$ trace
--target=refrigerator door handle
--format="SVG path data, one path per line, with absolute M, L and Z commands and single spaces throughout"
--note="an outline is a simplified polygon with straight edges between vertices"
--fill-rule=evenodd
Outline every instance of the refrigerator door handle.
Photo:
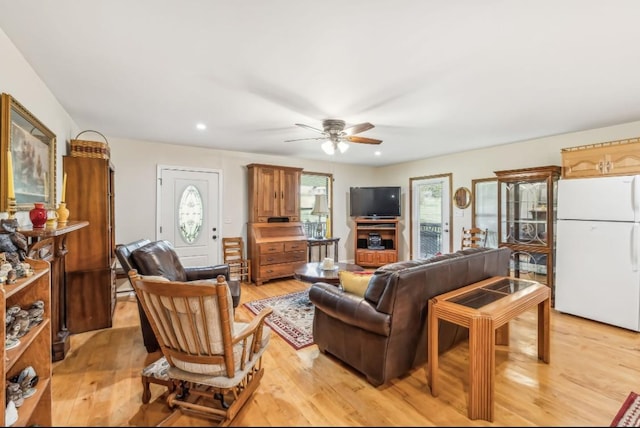
M 632 230 L 632 234 L 631 263 L 632 271 L 637 273 L 638 269 L 638 254 L 640 225 L 634 222 Z
M 639 184 L 640 176 L 635 174 L 632 181 L 632 203 L 634 214 L 634 218 L 635 222 L 640 221 L 640 182 Z

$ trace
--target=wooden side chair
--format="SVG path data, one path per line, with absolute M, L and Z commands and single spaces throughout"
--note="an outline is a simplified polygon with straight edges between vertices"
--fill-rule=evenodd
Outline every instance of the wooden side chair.
M 129 277 L 146 314 L 168 365 L 166 374 L 175 388 L 167 395 L 167 405 L 174 410 L 160 425 L 171 424 L 183 413 L 216 421 L 221 426 L 228 426 L 257 388 L 263 375 L 262 357 L 268 345 L 272 330 L 265 324 L 265 318 L 273 312 L 272 308 L 265 308 L 248 323 L 235 322 L 231 294 L 224 276 L 220 275 L 216 280 L 202 280 L 183 282 L 169 281 L 161 277 L 142 277 L 134 270 L 130 270 Z
M 245 258 L 244 253 L 244 243 L 242 237 L 227 237 L 223 239 L 223 262 L 229 265 L 231 279 L 237 279 L 245 283 L 249 283 L 251 280 L 251 265 L 250 260 Z
M 470 248 L 485 247 L 488 233 L 488 229 L 483 229 L 475 227 L 473 228 L 467 229 L 463 227 L 462 236 L 461 249 Z

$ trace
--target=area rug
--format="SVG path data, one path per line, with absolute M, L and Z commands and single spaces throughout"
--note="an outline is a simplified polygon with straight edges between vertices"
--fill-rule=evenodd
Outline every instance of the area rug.
M 611 427 L 640 427 L 640 396 L 634 392 L 630 392 L 628 396 L 618 412 L 610 424 Z
M 266 320 L 266 324 L 268 325 L 288 343 L 297 350 L 312 345 L 313 343 L 312 327 L 314 314 L 314 305 L 310 302 L 307 290 L 279 296 L 256 300 L 244 303 L 245 307 L 255 314 L 259 313 L 263 308 L 268 307 L 273 308 L 273 312 Z

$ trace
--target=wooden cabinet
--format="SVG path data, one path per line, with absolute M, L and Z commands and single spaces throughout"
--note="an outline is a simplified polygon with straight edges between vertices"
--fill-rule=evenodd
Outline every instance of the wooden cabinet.
M 366 267 L 376 267 L 391 263 L 398 261 L 398 246 L 399 242 L 398 223 L 398 218 L 388 219 L 375 219 L 363 217 L 359 217 L 355 219 L 355 264 Z
M 5 427 L 6 407 L 5 409 L 7 380 L 19 374 L 26 368 L 30 366 L 35 370 L 39 380 L 35 386 L 36 391 L 32 396 L 25 398 L 23 403 L 18 409 L 18 420 L 11 426 L 52 426 L 52 401 L 51 380 L 52 374 L 51 351 L 51 316 L 50 295 L 51 279 L 49 262 L 45 261 L 28 259 L 25 261 L 31 265 L 35 272 L 32 276 L 18 279 L 15 284 L 5 284 L 0 289 L 3 295 L 1 314 L 2 318 L 6 319 L 7 308 L 18 306 L 27 311 L 36 301 L 40 300 L 44 303 L 42 321 L 29 329 L 25 335 L 19 338 L 19 344 L 11 349 L 3 349 L 1 361 L 4 376 L 0 391 L 2 409 L 0 417 Z M 6 329 L 2 329 L 0 336 L 1 344 L 6 342 Z
M 613 141 L 609 142 L 566 148 L 561 150 L 562 160 L 562 178 L 577 178 L 611 176 L 640 174 L 640 139 L 636 138 L 634 139 Z
M 555 230 L 557 203 L 557 182 L 561 173 L 561 166 L 544 166 L 540 167 L 513 170 L 495 171 L 498 181 L 498 247 L 509 247 L 512 251 L 510 266 L 510 276 L 534 280 L 548 285 L 551 289 L 553 306 L 555 291 L 554 281 L 555 271 Z
M 67 328 L 72 334 L 86 331 L 111 327 L 116 298 L 115 266 L 114 187 L 115 170 L 109 159 L 67 156 L 63 156 L 63 167 L 67 177 L 66 202 L 69 209 L 71 219 L 80 218 L 89 222 L 89 226 L 69 235 L 67 245 L 69 251 L 66 258 L 67 304 Z
M 307 245 L 302 222 L 283 222 L 281 223 L 250 223 L 248 229 L 248 249 L 251 268 L 252 281 L 257 285 L 262 285 L 262 283 L 271 279 L 293 276 L 295 269 L 301 266 L 307 262 Z
M 249 222 L 266 222 L 274 218 L 285 218 L 292 222 L 300 221 L 300 181 L 302 168 L 298 168 L 256 164 L 249 164 L 247 167 L 249 174 Z

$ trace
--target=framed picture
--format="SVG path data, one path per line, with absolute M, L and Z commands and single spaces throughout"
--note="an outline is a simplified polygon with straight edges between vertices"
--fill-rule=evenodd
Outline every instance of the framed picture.
M 56 136 L 43 124 L 9 94 L 3 93 L 1 97 L 0 124 L 0 163 L 3 172 L 0 188 L 0 211 L 7 211 L 8 205 L 7 199 L 8 193 L 8 153 L 11 153 L 15 199 L 18 211 L 27 211 L 34 207 L 34 202 L 43 202 L 47 209 L 55 209 L 56 149 Z

